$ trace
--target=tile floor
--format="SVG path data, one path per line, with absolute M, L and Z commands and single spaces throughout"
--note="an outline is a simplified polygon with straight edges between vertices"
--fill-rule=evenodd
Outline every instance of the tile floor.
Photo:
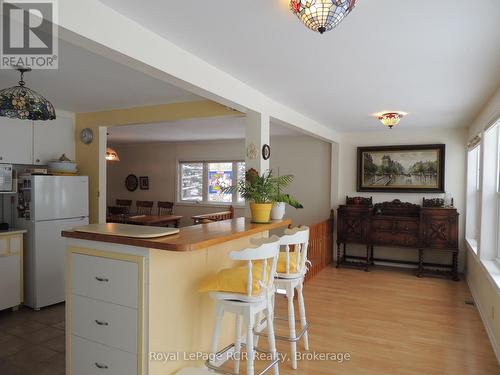
M 28 308 L 23 308 L 15 312 L 8 310 L 0 311 L 0 375 L 34 374 L 39 375 L 61 375 L 65 373 L 65 307 L 63 303 L 36 312 Z

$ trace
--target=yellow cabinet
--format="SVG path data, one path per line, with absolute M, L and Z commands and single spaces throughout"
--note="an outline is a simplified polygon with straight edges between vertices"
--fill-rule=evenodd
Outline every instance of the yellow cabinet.
M 9 231 L 0 234 L 0 310 L 11 308 L 16 308 L 22 303 L 23 295 L 23 274 L 22 270 L 23 266 L 23 231 Z

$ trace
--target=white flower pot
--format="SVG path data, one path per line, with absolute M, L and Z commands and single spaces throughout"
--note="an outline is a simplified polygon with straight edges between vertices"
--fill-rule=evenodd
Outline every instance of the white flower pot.
M 271 212 L 271 219 L 274 220 L 282 220 L 285 214 L 286 204 L 283 202 L 276 202 L 278 203 L 274 203 Z

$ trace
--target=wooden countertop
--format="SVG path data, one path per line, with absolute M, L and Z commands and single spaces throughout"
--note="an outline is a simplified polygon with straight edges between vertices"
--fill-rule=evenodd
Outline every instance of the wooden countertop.
M 287 226 L 292 222 L 288 219 L 271 221 L 269 224 L 256 224 L 245 218 L 237 218 L 235 219 L 197 225 L 181 228 L 179 234 L 152 239 L 146 239 L 123 237 L 101 234 L 87 233 L 72 231 L 62 231 L 62 237 L 120 244 L 140 247 L 174 251 L 189 251 L 196 250 L 266 231 Z

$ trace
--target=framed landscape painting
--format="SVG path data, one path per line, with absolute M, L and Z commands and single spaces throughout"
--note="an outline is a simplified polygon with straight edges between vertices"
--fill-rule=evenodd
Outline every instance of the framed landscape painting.
M 427 192 L 431 193 L 444 192 L 445 162 L 445 144 L 440 144 L 427 145 L 363 147 L 358 147 L 357 163 L 358 167 L 357 182 L 357 192 Z

